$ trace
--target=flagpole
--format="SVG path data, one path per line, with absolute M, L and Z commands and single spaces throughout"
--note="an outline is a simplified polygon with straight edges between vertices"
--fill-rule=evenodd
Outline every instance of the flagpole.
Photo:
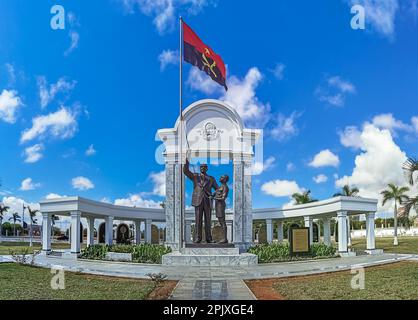
M 179 20 L 180 26 L 180 41 L 179 45 L 180 51 L 180 59 L 179 63 L 180 69 L 180 75 L 179 79 L 180 83 L 179 88 L 179 101 L 180 123 L 179 131 L 180 133 L 180 139 L 179 158 L 180 164 L 179 168 L 180 172 L 180 233 L 179 237 L 180 243 L 180 248 L 183 248 L 184 240 L 185 239 L 184 232 L 184 225 L 185 221 L 184 216 L 184 187 L 183 164 L 183 104 L 183 20 L 181 15 Z

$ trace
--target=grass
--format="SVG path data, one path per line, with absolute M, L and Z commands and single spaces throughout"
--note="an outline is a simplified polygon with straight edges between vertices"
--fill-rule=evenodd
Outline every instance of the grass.
M 39 243 L 33 243 L 33 247 L 29 247 L 29 243 L 27 242 L 0 242 L 0 255 L 8 255 L 10 254 L 10 250 L 14 251 L 18 253 L 23 249 L 27 248 L 29 254 L 33 253 L 33 251 L 37 251 L 42 249 L 42 245 Z M 53 250 L 54 249 L 58 250 L 61 249 L 70 249 L 71 245 L 67 243 L 52 243 L 51 245 Z M 83 243 L 82 248 L 86 247 Z
M 100 276 L 94 276 L 68 272 L 65 272 L 65 290 L 53 290 L 50 285 L 53 275 L 49 269 L 45 269 L 9 263 L 0 264 L 0 301 L 3 300 L 144 300 L 155 290 L 151 280 L 142 280 L 115 278 Z
M 402 262 L 400 263 L 377 267 L 367 268 L 365 275 L 365 290 L 354 290 L 350 287 L 353 276 L 350 272 L 351 271 L 301 277 L 268 280 L 248 281 L 248 284 L 258 298 L 263 299 L 310 300 L 418 300 L 418 263 L 414 262 Z
M 380 238 L 376 237 L 376 249 L 383 249 L 385 253 L 389 253 L 412 254 L 418 254 L 418 237 L 398 237 L 399 242 L 399 246 L 393 246 L 393 238 Z M 366 238 L 362 239 L 352 239 L 352 248 L 357 251 L 364 251 L 366 248 Z

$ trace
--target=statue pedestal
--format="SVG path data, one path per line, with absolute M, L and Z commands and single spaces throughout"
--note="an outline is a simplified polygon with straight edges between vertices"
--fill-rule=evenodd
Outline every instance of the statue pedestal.
M 240 255 L 240 250 L 232 245 L 222 245 L 210 244 L 208 245 L 188 245 L 186 248 L 182 249 L 178 252 L 171 253 L 163 256 L 162 264 L 166 266 L 193 266 L 210 267 L 233 266 L 254 266 L 258 264 L 258 258 L 256 255 L 245 253 Z

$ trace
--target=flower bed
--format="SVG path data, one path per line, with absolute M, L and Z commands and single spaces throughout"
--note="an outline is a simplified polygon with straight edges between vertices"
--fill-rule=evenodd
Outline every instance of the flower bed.
M 138 263 L 162 264 L 162 256 L 166 254 L 171 253 L 171 248 L 159 245 L 145 244 L 140 245 L 114 245 L 110 246 L 106 245 L 96 245 L 90 246 L 83 250 L 82 251 L 80 257 L 82 259 L 99 260 L 115 260 L 110 258 L 119 254 L 130 254 L 132 258 L 132 262 Z
M 311 251 L 309 255 L 303 256 L 291 256 L 290 251 L 290 247 L 289 243 L 279 243 L 281 244 L 259 245 L 255 246 L 249 249 L 248 252 L 257 255 L 260 263 L 270 263 L 291 261 L 304 260 L 314 259 L 329 258 L 336 257 L 336 250 L 334 247 L 323 244 L 313 244 L 311 247 Z

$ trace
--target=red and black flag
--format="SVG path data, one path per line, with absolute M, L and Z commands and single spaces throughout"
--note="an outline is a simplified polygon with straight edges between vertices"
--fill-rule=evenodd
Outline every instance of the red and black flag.
M 217 54 L 199 38 L 195 32 L 185 23 L 183 21 L 183 31 L 184 53 L 184 60 L 189 63 L 197 67 L 201 70 L 208 74 L 214 81 L 221 85 L 227 90 L 228 90 L 226 83 L 226 68 L 224 63 L 221 57 Z

